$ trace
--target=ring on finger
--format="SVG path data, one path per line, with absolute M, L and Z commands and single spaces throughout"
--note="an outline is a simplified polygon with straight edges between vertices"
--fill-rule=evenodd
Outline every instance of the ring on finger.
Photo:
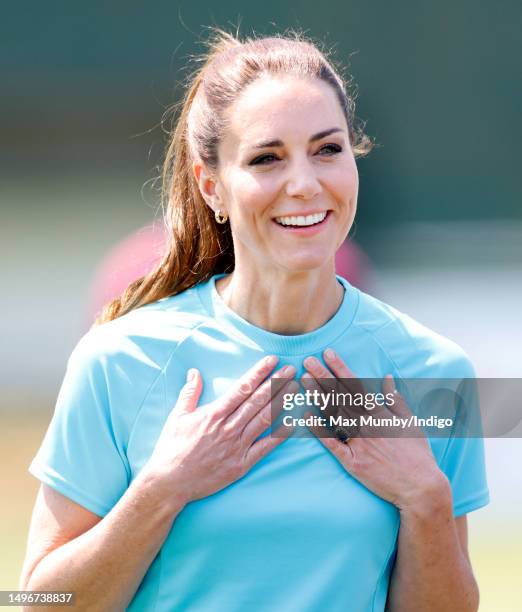
M 335 435 L 342 443 L 347 444 L 351 438 L 349 436 L 344 428 L 340 426 L 337 426 L 334 431 Z

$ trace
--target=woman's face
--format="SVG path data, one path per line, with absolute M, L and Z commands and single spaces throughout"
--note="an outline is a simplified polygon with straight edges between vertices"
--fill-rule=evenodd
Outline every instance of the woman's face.
M 286 76 L 264 76 L 247 87 L 237 101 L 227 111 L 229 127 L 218 148 L 219 163 L 214 193 L 219 197 L 216 207 L 227 211 L 231 225 L 236 261 L 244 270 L 256 265 L 265 272 L 277 268 L 292 272 L 301 272 L 332 264 L 335 253 L 349 231 L 355 217 L 358 189 L 358 173 L 350 144 L 346 121 L 334 90 L 327 84 L 317 79 L 310 80 Z

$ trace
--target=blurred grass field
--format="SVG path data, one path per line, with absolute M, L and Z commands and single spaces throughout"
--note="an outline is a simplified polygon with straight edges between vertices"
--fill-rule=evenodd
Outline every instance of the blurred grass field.
M 48 423 L 48 415 L 36 413 L 32 415 L 18 416 L 14 414 L 1 414 L 2 447 L 0 465 L 0 480 L 4 494 L 0 514 L 0 539 L 2 543 L 0 559 L 0 590 L 17 589 L 24 556 L 31 511 L 39 485 L 38 481 L 27 472 L 27 468 L 40 443 Z
M 0 590 L 17 589 L 24 556 L 32 506 L 38 489 L 38 481 L 27 472 L 27 468 L 39 445 L 47 427 L 49 416 L 40 411 L 21 415 L 4 413 L 0 416 L 3 436 L 0 466 L 0 481 L 3 486 L 4 493 L 0 519 L 0 540 L 2 544 L 0 560 Z M 472 513 L 470 520 L 470 549 L 473 565 L 481 590 L 481 612 L 519 612 L 522 608 L 522 584 L 520 580 L 522 541 L 522 530 L 519 525 L 503 525 L 501 529 L 489 530 L 485 533 Z

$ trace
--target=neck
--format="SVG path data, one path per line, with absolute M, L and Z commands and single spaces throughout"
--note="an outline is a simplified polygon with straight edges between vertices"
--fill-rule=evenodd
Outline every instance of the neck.
M 286 270 L 270 273 L 264 272 L 256 274 L 249 270 L 247 274 L 237 263 L 233 273 L 216 281 L 216 289 L 227 306 L 244 319 L 256 326 L 276 334 L 285 335 L 295 335 L 310 332 L 320 327 L 333 317 L 341 305 L 344 295 L 344 289 L 335 276 L 334 262 L 330 262 L 326 267 L 304 272 L 290 273 Z

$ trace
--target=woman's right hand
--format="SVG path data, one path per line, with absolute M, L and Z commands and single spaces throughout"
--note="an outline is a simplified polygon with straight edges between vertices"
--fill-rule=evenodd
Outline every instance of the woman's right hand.
M 166 491 L 175 496 L 177 503 L 183 506 L 187 503 L 213 494 L 242 477 L 258 461 L 286 439 L 283 433 L 273 436 L 268 435 L 256 440 L 272 423 L 272 401 L 277 402 L 283 393 L 295 393 L 300 386 L 293 378 L 296 371 L 293 366 L 286 366 L 267 378 L 277 363 L 277 357 L 271 356 L 262 359 L 237 381 L 229 392 L 207 405 L 197 407 L 203 384 L 200 373 L 197 369 L 189 370 L 187 380 L 179 395 L 176 405 L 168 416 L 151 456 L 144 469 L 150 477 L 166 485 Z M 287 380 L 278 391 L 277 396 L 273 398 L 271 378 L 282 378 Z

